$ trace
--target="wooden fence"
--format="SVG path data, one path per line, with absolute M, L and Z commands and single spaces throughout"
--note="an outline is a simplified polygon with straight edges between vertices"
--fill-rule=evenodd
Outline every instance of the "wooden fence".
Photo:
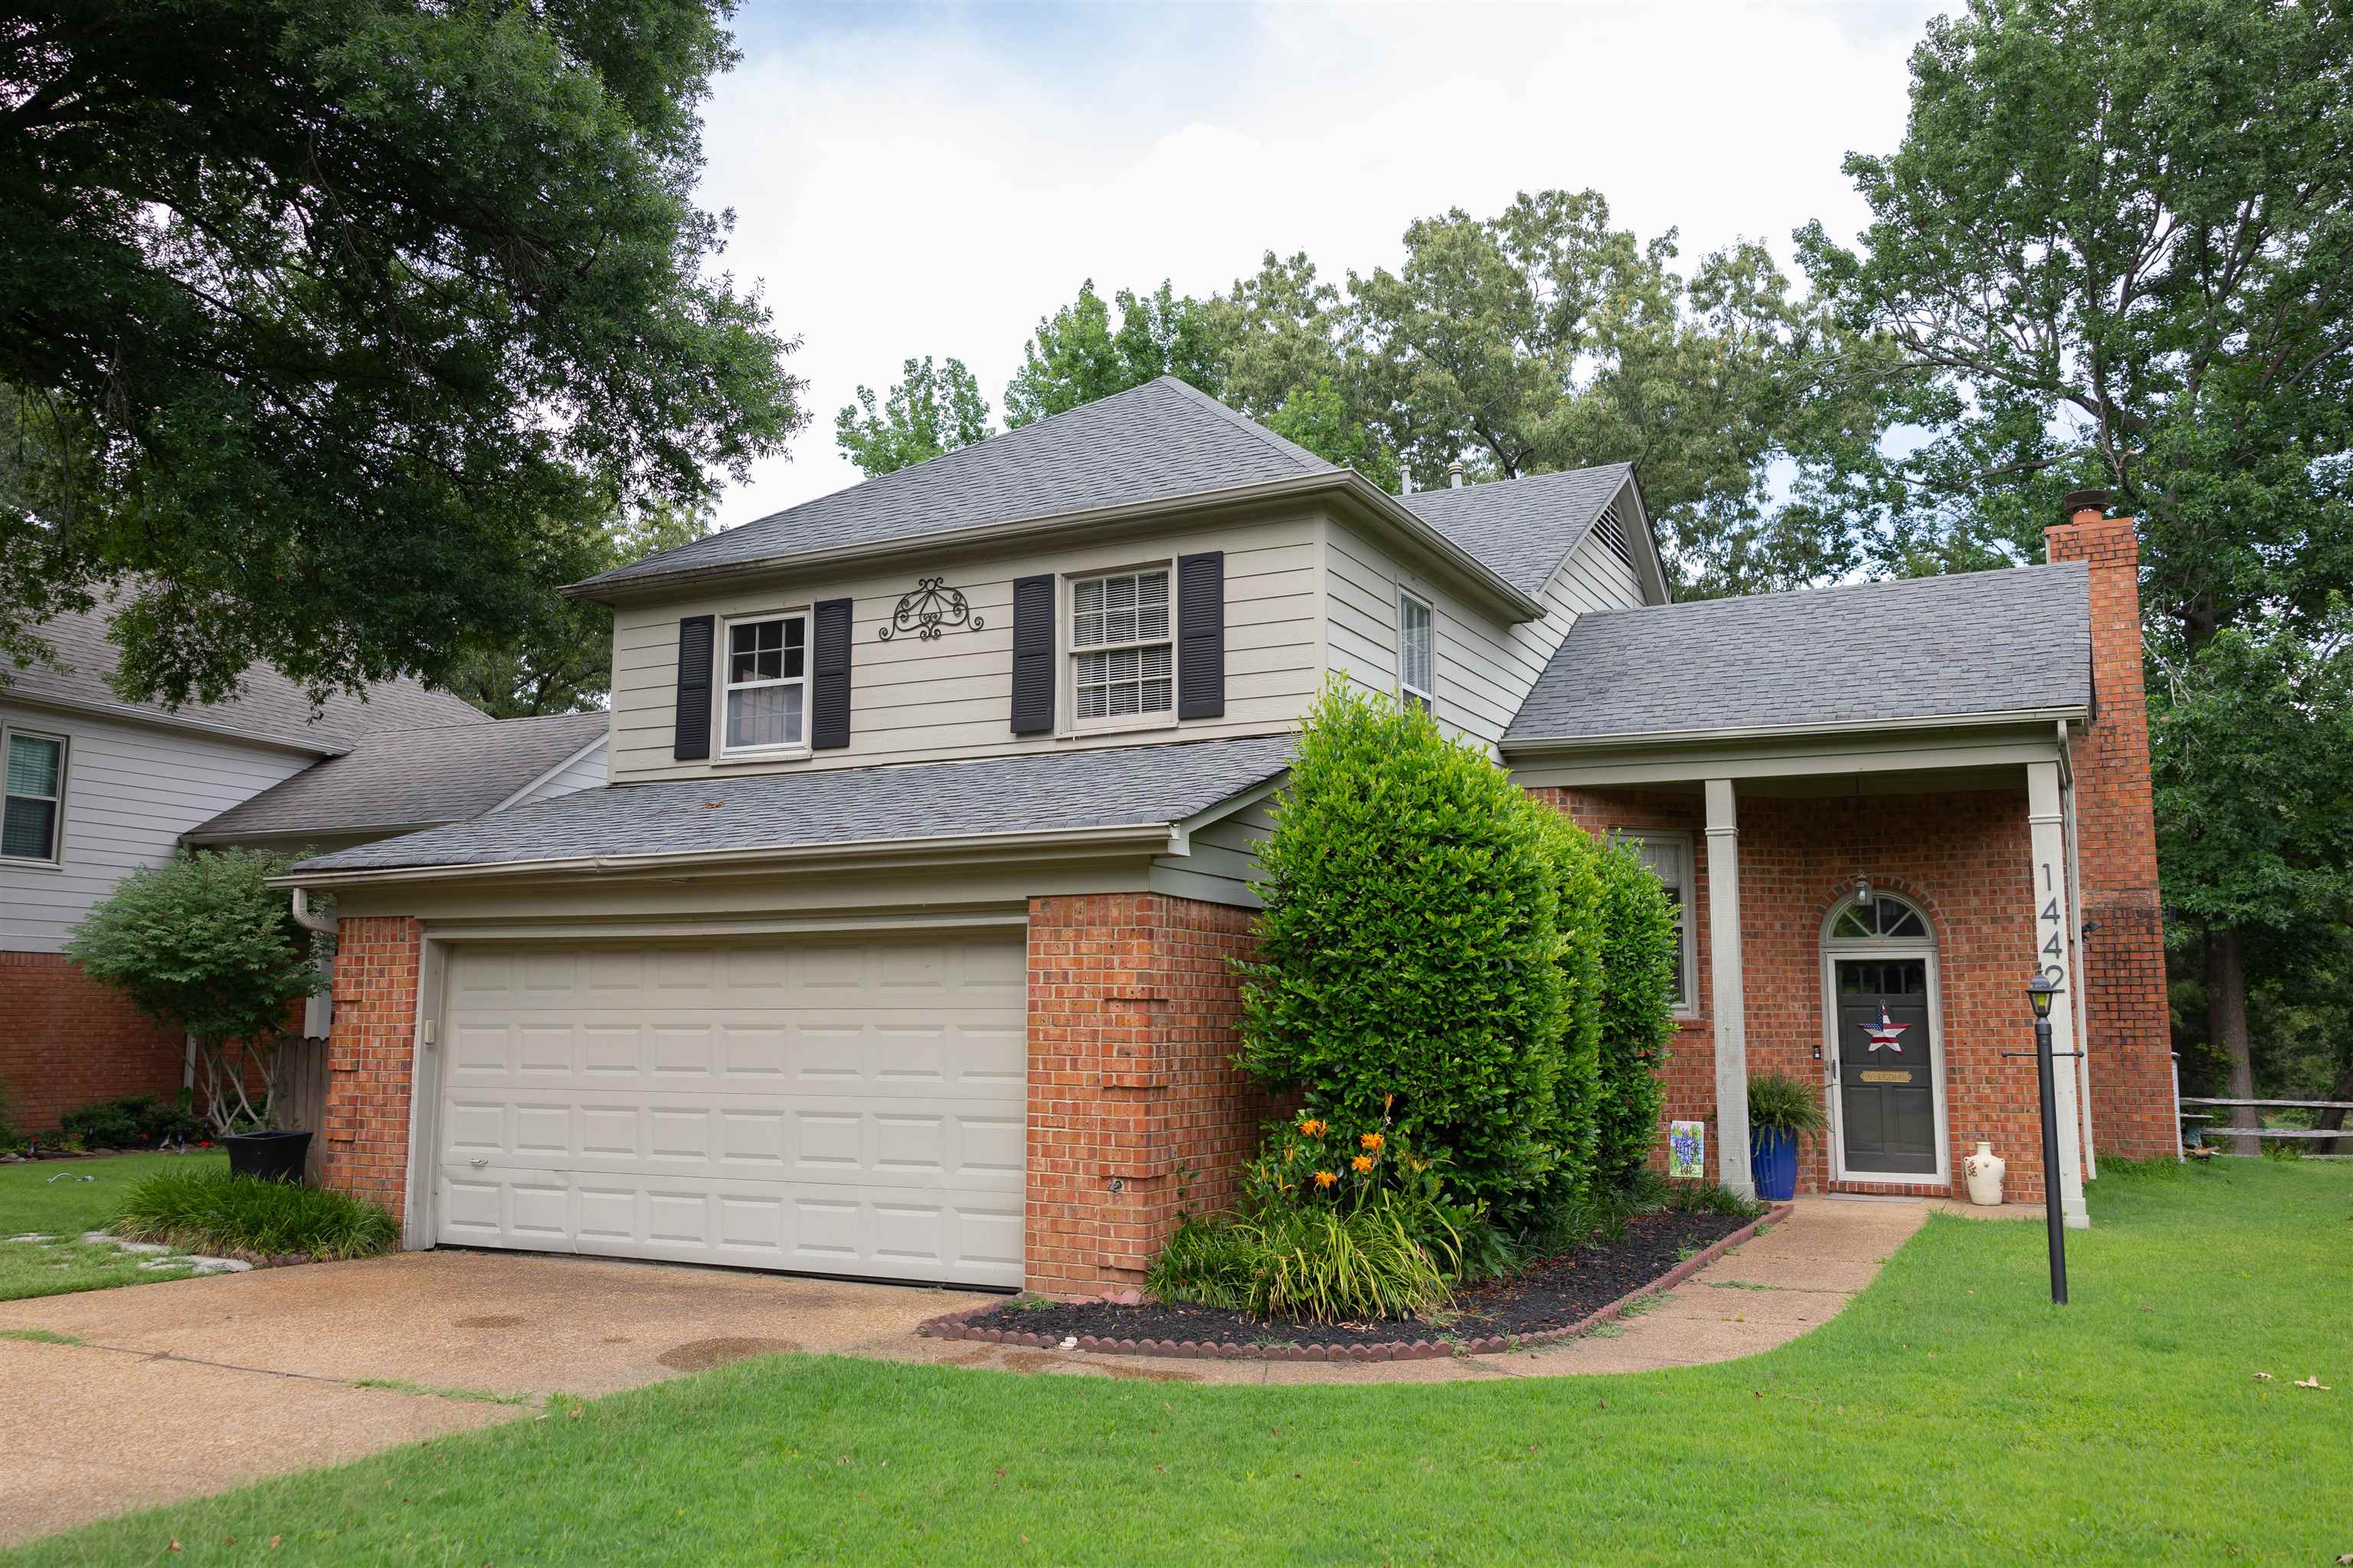
M 2323 1146 L 2306 1156 L 2317 1159 L 2353 1159 L 2353 1153 L 2339 1152 L 2335 1146 L 2339 1139 L 2353 1139 L 2353 1128 L 2277 1128 L 2228 1125 L 2207 1125 L 2196 1129 L 2197 1139 L 2221 1152 L 2238 1152 L 2223 1146 L 2239 1139 L 2318 1141 Z M 2182 1107 L 2247 1107 L 2261 1110 L 2268 1108 L 2301 1108 L 2353 1111 L 2353 1102 L 2309 1099 L 2248 1099 L 2209 1097 L 2184 1097 L 2179 1102 Z M 2213 1123 L 2216 1118 L 2212 1115 L 2184 1111 L 2184 1122 Z
M 325 1039 L 295 1038 L 286 1043 L 280 1060 L 276 1091 L 278 1124 L 291 1130 L 310 1130 L 313 1135 L 308 1153 L 304 1180 L 314 1184 L 320 1180 L 324 1152 L 323 1117 L 328 1077 Z

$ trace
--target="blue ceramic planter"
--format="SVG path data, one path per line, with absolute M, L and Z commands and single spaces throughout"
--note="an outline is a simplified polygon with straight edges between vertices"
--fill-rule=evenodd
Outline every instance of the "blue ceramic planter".
M 1797 1176 L 1797 1135 L 1785 1129 L 1752 1128 L 1751 1174 L 1758 1198 L 1770 1201 L 1784 1201 L 1793 1198 Z

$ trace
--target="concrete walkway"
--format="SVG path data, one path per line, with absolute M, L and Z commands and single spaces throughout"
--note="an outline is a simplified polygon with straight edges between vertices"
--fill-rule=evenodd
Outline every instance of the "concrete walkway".
M 859 1348 L 854 1352 L 943 1364 L 1047 1374 L 1183 1383 L 1264 1384 L 1437 1383 L 1649 1371 L 1733 1360 L 1771 1349 L 1826 1322 L 1876 1277 L 1881 1266 L 1924 1223 L 1932 1207 L 1924 1202 L 1800 1198 L 1793 1216 L 1719 1258 L 1627 1319 L 1582 1338 L 1511 1354 L 1381 1363 L 1269 1362 L 1179 1360 L 1006 1347 L 972 1341 L 923 1340 Z

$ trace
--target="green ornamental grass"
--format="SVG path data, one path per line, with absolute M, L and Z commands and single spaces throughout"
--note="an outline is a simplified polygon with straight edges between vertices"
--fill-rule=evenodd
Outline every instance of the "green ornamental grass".
M 304 1255 L 320 1261 L 373 1255 L 398 1244 L 398 1226 L 388 1211 L 344 1194 L 288 1182 L 264 1181 L 218 1170 L 172 1171 L 150 1177 L 132 1190 L 112 1230 L 125 1239 L 161 1243 L 200 1254 L 244 1251 L 269 1255 Z

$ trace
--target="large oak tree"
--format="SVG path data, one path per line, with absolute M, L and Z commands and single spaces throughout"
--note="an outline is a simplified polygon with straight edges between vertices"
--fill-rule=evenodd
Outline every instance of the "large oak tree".
M 565 0 L 497 6 L 371 0 L 147 0 L 118 5 L 34 5 L 0 20 L 0 653 L 37 655 L 39 619 L 112 582 L 129 598 L 115 621 L 126 697 L 216 698 L 256 659 L 319 692 L 406 672 L 448 683 L 473 649 L 528 635 L 552 585 L 595 549 L 610 519 L 665 504 L 697 510 L 718 481 L 776 449 L 802 420 L 781 342 L 758 299 L 711 270 L 727 224 L 690 199 L 702 160 L 697 104 L 733 58 L 722 0 Z

